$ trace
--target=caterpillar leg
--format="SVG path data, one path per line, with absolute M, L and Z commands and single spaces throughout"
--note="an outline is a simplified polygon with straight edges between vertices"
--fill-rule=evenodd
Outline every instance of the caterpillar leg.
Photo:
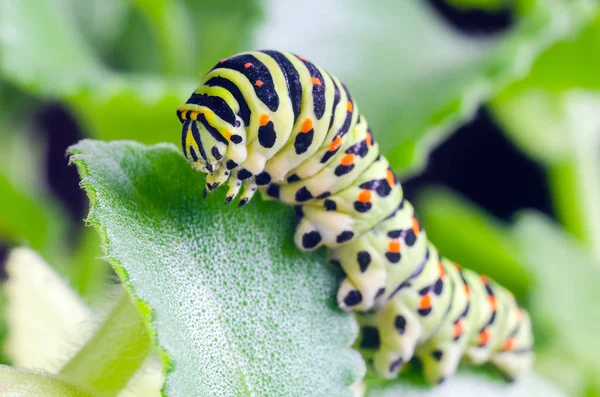
M 328 212 L 316 207 L 309 205 L 301 206 L 301 211 L 298 211 L 301 219 L 296 229 L 294 240 L 297 247 L 305 251 L 311 251 L 315 250 L 323 245 L 332 246 L 351 240 L 354 236 L 353 228 L 354 220 L 350 215 L 338 212 Z
M 244 189 L 240 198 L 238 205 L 239 208 L 249 202 L 256 192 L 257 188 L 257 187 L 256 183 L 252 180 L 253 181 L 246 182 L 244 185 Z
M 438 265 L 443 267 L 444 277 L 447 289 L 452 289 L 452 294 L 448 298 L 448 311 L 439 328 L 430 339 L 417 348 L 417 355 L 423 364 L 425 378 L 431 384 L 438 384 L 454 374 L 465 351 L 469 342 L 468 336 L 471 330 L 474 313 L 472 309 L 471 298 L 469 288 L 459 269 L 451 262 L 444 259 Z
M 242 186 L 242 181 L 240 181 L 237 177 L 237 172 L 234 171 L 234 172 L 231 176 L 228 181 L 228 191 L 227 191 L 225 203 L 228 204 L 236 197 L 240 190 Z
M 440 378 L 449 376 L 454 372 L 467 343 L 462 324 L 467 314 L 468 301 L 463 290 L 456 290 L 456 286 L 460 283 L 457 269 L 452 267 L 451 263 L 441 259 L 434 247 L 430 245 L 422 270 L 400 288 L 396 294 L 377 312 L 356 315 L 360 325 L 378 329 L 379 344 L 372 360 L 374 369 L 377 374 L 387 378 L 394 377 L 400 369 L 401 365 L 411 359 L 418 345 L 424 344 L 417 351 L 427 367 L 429 381 L 437 383 Z M 442 357 L 446 353 L 446 358 L 437 362 L 433 353 L 440 349 Z M 364 337 L 359 346 L 364 346 Z
M 529 315 L 519 308 L 516 314 L 518 321 L 514 329 L 504 341 L 500 350 L 492 355 L 491 361 L 504 375 L 507 379 L 512 380 L 527 372 L 532 367 L 534 356 L 532 350 L 533 341 L 532 336 L 531 323 Z
M 533 364 L 534 356 L 529 347 L 527 352 L 523 351 L 511 352 L 502 352 L 494 354 L 491 360 L 492 364 L 501 372 L 508 381 L 512 381 L 516 379 L 529 371 Z
M 401 301 L 394 300 L 388 302 L 379 312 L 372 314 L 357 314 L 357 319 L 362 328 L 360 340 L 358 347 L 363 350 L 371 350 L 372 360 L 372 368 L 378 375 L 388 379 L 396 376 L 403 366 L 412 358 L 418 342 L 423 332 L 423 328 L 419 318 L 415 311 Z
M 365 311 L 371 309 L 375 303 L 385 292 L 385 285 L 387 276 L 386 261 L 372 241 L 370 232 L 356 239 L 354 244 L 348 244 L 328 251 L 328 262 L 342 268 L 346 276 L 339 287 L 337 297 L 339 307 L 345 310 L 352 310 Z
M 443 341 L 439 340 L 431 340 L 423 346 L 418 349 L 417 355 L 423 364 L 424 376 L 427 382 L 431 384 L 439 384 L 449 377 L 455 374 L 463 354 L 464 344 L 450 340 Z
M 220 167 L 215 174 L 207 174 L 206 179 L 206 187 L 209 192 L 214 190 L 226 182 L 230 175 L 231 171 L 224 167 Z

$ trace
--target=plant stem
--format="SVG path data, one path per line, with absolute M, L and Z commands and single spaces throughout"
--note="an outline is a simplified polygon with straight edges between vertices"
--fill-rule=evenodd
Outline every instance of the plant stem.
M 105 322 L 90 340 L 65 366 L 60 372 L 60 376 L 76 384 L 88 385 L 93 391 L 104 397 L 116 396 L 123 389 L 151 351 L 152 345 L 150 336 L 143 320 L 132 303 L 128 294 L 125 293 Z
M 93 394 L 54 376 L 23 369 L 0 365 L 0 395 L 5 396 L 38 397 L 38 396 L 53 397 L 95 397 Z

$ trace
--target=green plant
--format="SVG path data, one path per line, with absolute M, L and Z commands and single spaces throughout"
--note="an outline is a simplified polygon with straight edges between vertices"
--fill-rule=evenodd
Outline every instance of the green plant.
M 42 256 L 22 247 L 12 251 L 7 264 L 8 280 L 3 289 L 5 361 L 15 367 L 0 366 L 0 387 L 16 395 L 101 396 L 206 395 L 346 395 L 366 389 L 372 396 L 448 394 L 593 395 L 600 393 L 597 333 L 593 303 L 599 266 L 598 164 L 599 14 L 595 1 L 519 0 L 517 25 L 504 35 L 481 41 L 451 33 L 421 2 L 351 3 L 340 30 L 332 21 L 323 22 L 317 34 L 288 32 L 292 12 L 286 11 L 280 22 L 271 20 L 257 1 L 241 0 L 234 7 L 223 2 L 171 0 L 154 1 L 0 0 L 0 196 L 0 239 L 12 246 L 25 244 Z M 217 60 L 250 46 L 277 43 L 299 53 L 314 51 L 315 60 L 345 79 L 396 169 L 405 176 L 421 169 L 431 146 L 471 117 L 477 107 L 485 103 L 512 141 L 547 170 L 559 224 L 534 213 L 519 214 L 512 223 L 502 223 L 456 194 L 432 187 L 422 193 L 415 204 L 436 246 L 465 266 L 487 273 L 511 288 L 532 312 L 536 329 L 537 372 L 511 389 L 489 370 L 465 370 L 437 392 L 423 387 L 419 375 L 409 374 L 392 383 L 365 377 L 363 361 L 350 347 L 357 331 L 353 319 L 336 308 L 334 297 L 339 275 L 324 265 L 323 254 L 302 255 L 293 247 L 290 209 L 255 199 L 244 212 L 222 207 L 222 192 L 205 200 L 201 196 L 202 176 L 192 171 L 172 144 L 101 142 L 126 138 L 144 143 L 177 142 L 179 127 L 174 108 L 195 88 L 197 77 Z M 65 104 L 89 138 L 70 149 L 91 206 L 87 229 L 69 221 L 59 201 L 49 193 L 40 176 L 45 145 L 29 120 L 41 101 L 55 100 Z M 275 33 L 258 39 L 256 27 L 267 26 Z M 403 51 L 390 51 L 389 38 L 398 38 Z M 286 40 L 274 41 L 285 28 Z M 339 51 L 351 45 L 352 56 Z M 110 277 L 108 262 L 119 280 Z M 348 26 L 356 33 L 348 42 Z

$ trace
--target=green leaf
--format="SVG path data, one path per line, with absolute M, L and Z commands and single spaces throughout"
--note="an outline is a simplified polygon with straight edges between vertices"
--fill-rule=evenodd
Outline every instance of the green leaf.
M 79 387 L 53 376 L 44 373 L 14 368 L 6 366 L 0 365 L 0 390 L 4 396 L 11 397 L 37 397 L 41 396 L 48 397 L 94 397 L 95 395 Z
M 537 86 L 554 91 L 561 91 L 579 88 L 593 90 L 600 90 L 600 77 L 597 72 L 600 68 L 600 12 L 590 4 L 588 8 L 582 10 L 585 23 L 582 23 L 581 29 L 575 31 L 578 35 L 572 35 L 566 40 L 560 41 L 539 56 L 525 80 L 515 85 Z
M 162 56 L 163 70 L 168 74 L 185 73 L 191 75 L 194 57 L 187 56 L 187 52 L 193 48 L 194 42 L 192 37 L 192 21 L 183 2 L 178 0 L 132 0 L 132 2 L 148 22 L 151 27 L 158 45 L 159 52 Z
M 509 226 L 487 214 L 481 208 L 452 192 L 442 188 L 429 188 L 420 194 L 415 204 L 418 214 L 422 220 L 429 239 L 435 244 L 443 255 L 464 266 L 491 277 L 521 298 L 530 290 L 531 276 L 519 257 L 517 241 L 511 235 Z
M 506 128 L 506 132 L 524 151 L 545 164 L 557 163 L 569 156 L 578 145 L 579 140 L 586 140 L 583 145 L 597 143 L 600 130 L 594 128 L 599 122 L 597 116 L 588 120 L 595 112 L 581 113 L 598 101 L 598 90 L 600 90 L 600 76 L 597 72 L 600 67 L 600 8 L 589 6 L 581 15 L 582 22 L 578 29 L 574 29 L 566 40 L 557 43 L 541 54 L 526 77 L 509 86 L 490 103 L 497 118 Z M 592 98 L 585 100 L 586 94 Z
M 362 377 L 364 365 L 358 354 L 349 348 L 358 330 L 352 318 L 338 309 L 334 297 L 338 279 L 324 264 L 323 252 L 309 255 L 298 252 L 292 241 L 293 217 L 291 209 L 256 199 L 242 210 L 223 207 L 224 194 L 220 191 L 206 199 L 202 198 L 203 176 L 193 170 L 172 145 L 160 145 L 148 148 L 132 142 L 111 142 L 83 141 L 71 149 L 92 206 L 88 221 L 99 230 L 103 238 L 107 257 L 126 286 L 136 298 L 138 307 L 149 324 L 168 371 L 165 390 L 168 395 L 348 395 L 350 386 Z
M 157 354 L 152 354 L 147 360 L 130 381 L 127 386 L 119 395 L 119 397 L 164 397 L 161 393 L 165 377 L 162 362 Z
M 4 349 L 15 366 L 40 369 L 50 372 L 57 372 L 75 352 L 73 350 L 87 340 L 95 329 L 93 314 L 70 288 L 67 282 L 63 279 L 33 250 L 26 248 L 18 248 L 11 252 L 6 265 L 8 279 L 3 286 L 3 291 L 6 295 L 6 304 L 2 307 L 8 328 L 8 337 Z
M 56 373 L 63 368 L 61 379 L 71 378 L 73 383 L 84 384 L 100 383 L 100 388 L 115 387 L 122 390 L 125 382 L 131 378 L 127 386 L 118 396 L 124 397 L 141 397 L 158 396 L 163 382 L 161 361 L 153 354 L 133 377 L 131 371 L 133 363 L 135 368 L 140 367 L 140 347 L 148 346 L 148 334 L 128 299 L 120 307 L 111 300 L 105 300 L 99 313 L 93 313 L 61 277 L 33 250 L 26 248 L 19 248 L 12 251 L 6 265 L 8 279 L 3 286 L 1 307 L 6 318 L 9 337 L 4 348 L 15 366 Z M 131 338 L 127 344 L 127 334 Z M 111 308 L 112 314 L 106 313 Z M 115 361 L 114 353 L 119 358 Z M 85 345 L 82 350 L 76 350 Z
M 125 65 L 125 69 L 158 73 L 162 72 L 171 76 L 180 75 L 201 77 L 219 60 L 241 51 L 252 48 L 256 23 L 261 12 L 260 2 L 256 0 L 236 0 L 234 8 L 227 2 L 218 2 L 207 0 L 155 0 L 149 1 L 131 0 L 138 12 L 132 12 L 120 45 L 116 50 L 116 55 Z
M 533 396 L 556 397 L 567 397 L 564 393 L 540 376 L 534 373 L 527 375 L 513 384 L 509 384 L 499 379 L 493 380 L 488 376 L 483 374 L 465 371 L 458 374 L 441 385 L 434 388 L 422 385 L 417 387 L 412 383 L 401 380 L 388 382 L 379 382 L 370 387 L 368 397 L 432 397 L 436 396 L 453 397 L 512 397 Z
M 568 40 L 557 44 L 544 53 L 536 62 L 527 78 L 512 85 L 491 102 L 491 106 L 497 120 L 503 125 L 506 132 L 523 151 L 550 168 L 549 179 L 557 215 L 563 225 L 574 235 L 586 243 L 594 250 L 596 257 L 600 259 L 600 208 L 597 204 L 600 199 L 600 160 L 598 156 L 600 140 L 600 75 L 596 72 L 600 66 L 600 10 L 590 8 L 587 17 L 588 24 Z
M 459 124 L 469 119 L 480 104 L 527 71 L 539 52 L 579 24 L 578 1 L 568 2 L 549 0 L 538 0 L 521 15 L 516 26 L 506 34 L 486 39 L 474 39 L 458 33 L 446 24 L 422 1 L 386 1 L 373 4 L 356 0 L 345 2 L 344 6 L 312 0 L 304 3 L 301 9 L 285 2 L 271 4 L 270 15 L 259 37 L 258 46 L 282 48 L 305 55 L 345 81 L 360 109 L 368 119 L 376 137 L 395 168 L 403 173 L 412 172 L 423 166 L 429 148 Z M 304 26 L 306 21 L 310 21 L 310 27 L 295 35 L 287 34 L 292 26 Z
M 176 107 L 187 99 L 198 83 L 194 76 L 206 72 L 208 67 L 218 60 L 215 56 L 230 56 L 225 51 L 237 52 L 252 37 L 248 32 L 254 27 L 257 14 L 256 2 L 252 0 L 241 1 L 233 10 L 227 3 L 201 2 L 186 3 L 173 0 L 158 0 L 150 2 L 135 2 L 150 27 L 138 41 L 131 42 L 132 48 L 121 49 L 127 54 L 134 53 L 139 58 L 140 45 L 155 53 L 159 52 L 171 77 L 155 74 L 117 73 L 102 64 L 86 36 L 92 38 L 94 44 L 99 34 L 87 32 L 94 27 L 85 24 L 87 16 L 79 7 L 71 9 L 67 0 L 38 0 L 27 2 L 0 1 L 0 73 L 7 79 L 34 94 L 64 100 L 77 115 L 90 136 L 107 140 L 116 139 L 131 139 L 148 143 L 166 141 L 177 142 L 179 125 L 175 112 Z M 103 4 L 103 11 L 119 19 L 126 10 L 112 4 Z M 206 44 L 218 41 L 220 45 Z
M 578 364 L 578 370 L 595 378 L 600 371 L 600 346 L 597 342 L 597 337 L 600 333 L 600 319 L 596 316 L 599 293 L 597 283 L 600 278 L 600 263 L 591 256 L 589 252 L 571 237 L 567 235 L 556 225 L 541 215 L 533 213 L 525 213 L 520 216 L 514 228 L 514 234 L 520 243 L 520 254 L 537 278 L 532 294 L 530 307 L 534 325 L 538 333 L 537 343 L 540 351 L 556 356 L 566 357 Z M 578 386 L 567 382 L 566 387 Z M 540 369 L 549 368 L 543 365 Z
M 241 51 L 245 51 L 255 46 L 256 26 L 266 26 L 258 23 L 262 20 L 263 8 L 265 12 L 271 6 L 260 0 L 237 0 L 234 8 L 227 2 L 207 0 L 184 0 L 193 25 L 192 34 L 195 40 L 195 50 L 193 54 L 187 53 L 194 61 L 195 75 L 201 77 L 216 64 L 218 60 L 223 59 Z M 272 49 L 272 44 L 268 45 Z
M 128 295 L 124 294 L 103 324 L 77 353 L 60 371 L 61 377 L 77 384 L 83 384 L 98 394 L 107 397 L 117 396 L 141 366 L 150 352 L 152 347 L 150 336 L 143 320 L 132 303 Z

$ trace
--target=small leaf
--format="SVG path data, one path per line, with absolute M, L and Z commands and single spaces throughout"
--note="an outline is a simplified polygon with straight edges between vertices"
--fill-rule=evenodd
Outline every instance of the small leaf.
M 242 210 L 223 206 L 224 196 L 222 191 L 203 199 L 204 178 L 190 167 L 176 148 L 170 145 L 160 145 L 148 148 L 132 142 L 111 142 L 83 141 L 71 149 L 73 162 L 77 165 L 91 202 L 90 223 L 99 229 L 103 238 L 107 257 L 126 286 L 138 300 L 138 306 L 149 323 L 168 370 L 165 389 L 167 395 L 348 395 L 350 386 L 362 377 L 364 365 L 358 354 L 349 348 L 356 335 L 356 325 L 350 315 L 339 312 L 334 299 L 338 278 L 324 264 L 322 252 L 310 255 L 300 253 L 292 242 L 293 212 L 275 203 L 266 203 L 257 198 Z
M 8 279 L 3 288 L 6 294 L 5 316 L 8 327 L 8 338 L 6 342 L 5 349 L 15 366 L 40 369 L 51 372 L 57 372 L 66 361 L 75 353 L 74 349 L 83 344 L 92 333 L 96 325 L 92 313 L 59 275 L 33 250 L 26 248 L 19 248 L 12 251 L 6 264 Z
M 162 397 L 161 391 L 164 383 L 165 377 L 162 362 L 156 354 L 152 354 L 146 361 L 134 376 L 129 382 L 126 389 L 122 390 L 118 397 Z
M 62 278 L 35 252 L 27 248 L 19 248 L 12 251 L 6 265 L 8 279 L 3 286 L 3 299 L 1 303 L 7 322 L 9 337 L 4 348 L 9 355 L 13 364 L 17 366 L 56 373 L 74 356 L 78 354 L 76 350 L 90 339 L 100 327 L 105 315 L 91 312 Z M 164 379 L 160 360 L 153 354 L 132 378 L 126 388 L 118 396 L 123 397 L 140 397 L 159 396 Z M 114 348 L 114 343 L 102 347 L 103 354 Z M 84 370 L 80 357 L 76 362 L 80 371 Z M 97 356 L 93 363 L 98 367 L 103 363 Z M 114 374 L 122 377 L 123 371 L 121 370 Z M 122 321 L 129 324 L 129 318 Z M 120 324 L 115 324 L 118 331 Z
M 117 396 L 124 388 L 149 355 L 152 347 L 150 336 L 142 318 L 134 306 L 128 294 L 123 294 L 105 321 L 80 350 L 64 366 L 60 371 L 60 376 L 77 384 L 85 385 L 94 392 L 105 397 Z
M 540 376 L 534 373 L 527 375 L 513 384 L 509 384 L 501 380 L 491 380 L 489 376 L 465 371 L 448 380 L 443 384 L 433 388 L 429 386 L 418 386 L 401 380 L 388 382 L 379 382 L 369 388 L 368 397 L 432 397 L 436 396 L 453 397 L 514 397 L 533 396 L 556 397 L 567 397 L 564 393 Z
M 6 366 L 0 365 L 0 391 L 3 396 L 10 397 L 94 397 L 95 395 L 61 379 L 44 373 L 14 368 Z

